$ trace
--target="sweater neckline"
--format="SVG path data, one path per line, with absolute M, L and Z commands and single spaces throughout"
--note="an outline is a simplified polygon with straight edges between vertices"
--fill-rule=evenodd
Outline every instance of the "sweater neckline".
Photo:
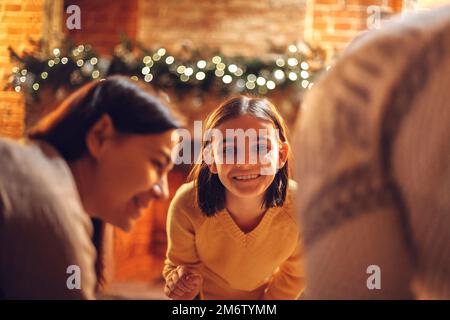
M 232 237 L 242 242 L 246 245 L 253 241 L 255 239 L 262 233 L 263 233 L 272 220 L 275 214 L 278 211 L 279 207 L 277 207 L 267 209 L 263 216 L 261 220 L 254 229 L 247 233 L 242 230 L 236 223 L 226 208 L 219 212 L 218 215 L 226 230 L 230 233 Z

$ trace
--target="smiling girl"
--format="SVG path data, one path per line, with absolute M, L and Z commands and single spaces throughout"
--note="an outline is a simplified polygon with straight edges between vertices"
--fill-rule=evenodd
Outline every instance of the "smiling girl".
M 225 102 L 209 116 L 206 122 L 206 132 L 216 131 L 211 139 L 204 139 L 202 146 L 203 161 L 195 165 L 191 173 L 192 181 L 180 187 L 170 205 L 167 222 L 168 248 L 163 274 L 166 280 L 165 294 L 173 299 L 295 299 L 303 290 L 303 272 L 301 264 L 302 245 L 300 241 L 300 231 L 294 213 L 292 198 L 296 184 L 289 180 L 289 146 L 283 121 L 275 107 L 265 99 L 238 97 Z M 250 132 L 258 133 L 252 140 Z M 242 140 L 242 132 L 247 133 Z

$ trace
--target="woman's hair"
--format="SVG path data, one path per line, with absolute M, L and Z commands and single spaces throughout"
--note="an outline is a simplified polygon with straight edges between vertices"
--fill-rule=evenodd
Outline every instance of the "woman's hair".
M 86 135 L 94 124 L 105 114 L 111 117 L 114 127 L 119 133 L 142 134 L 157 134 L 178 128 L 182 126 L 169 110 L 157 97 L 141 84 L 122 76 L 112 76 L 104 80 L 91 82 L 81 87 L 66 99 L 52 112 L 41 120 L 28 133 L 28 138 L 42 140 L 54 146 L 66 161 L 77 160 L 87 152 L 86 141 Z
M 113 76 L 100 81 L 95 81 L 82 86 L 67 98 L 52 112 L 41 120 L 28 133 L 29 138 L 45 141 L 57 149 L 66 161 L 75 161 L 87 153 L 86 136 L 93 125 L 105 114 L 111 117 L 114 127 L 119 133 L 142 134 L 157 134 L 178 128 L 182 125 L 179 121 L 148 87 L 122 76 Z M 104 283 L 103 270 L 103 253 L 104 223 L 97 219 L 92 219 L 94 230 L 92 241 L 97 251 L 97 258 L 95 266 L 97 277 L 97 288 L 101 287 Z
M 216 128 L 226 121 L 237 118 L 244 115 L 250 115 L 256 118 L 271 122 L 278 131 L 281 142 L 288 143 L 287 134 L 287 129 L 281 116 L 275 106 L 266 99 L 241 96 L 226 100 L 206 118 L 205 132 Z M 196 200 L 198 205 L 203 213 L 208 216 L 213 216 L 218 212 L 225 208 L 225 188 L 219 179 L 217 174 L 213 174 L 206 163 L 203 159 L 202 162 L 194 166 L 191 171 L 189 176 L 189 180 L 194 180 L 194 184 L 196 189 Z M 286 197 L 290 175 L 289 164 L 289 159 L 282 168 L 278 170 L 272 183 L 266 191 L 263 205 L 268 208 L 283 206 Z M 209 145 L 211 141 L 203 141 L 200 155 L 203 156 L 205 150 Z

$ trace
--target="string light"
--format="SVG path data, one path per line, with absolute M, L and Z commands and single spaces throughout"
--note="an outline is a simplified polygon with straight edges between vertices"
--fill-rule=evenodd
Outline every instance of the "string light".
M 256 83 L 260 86 L 262 86 L 266 84 L 266 79 L 265 79 L 262 77 L 258 77 L 256 81 Z
M 222 81 L 226 84 L 228 84 L 232 82 L 232 77 L 229 75 L 225 75 L 222 79 Z
M 197 67 L 200 69 L 202 69 L 206 67 L 207 65 L 206 61 L 202 60 L 201 60 L 197 62 Z
M 238 67 L 234 64 L 230 64 L 228 67 L 229 72 L 234 73 L 236 73 L 238 69 Z
M 285 78 L 285 74 L 284 73 L 281 69 L 277 69 L 276 71 L 275 69 L 274 76 L 277 80 L 283 80 Z
M 173 63 L 174 61 L 174 57 L 172 56 L 168 56 L 165 61 L 167 65 L 168 64 L 169 65 Z
M 298 64 L 298 60 L 295 58 L 289 58 L 288 61 L 287 60 L 289 66 L 293 67 L 297 65 Z
M 144 81 L 149 82 L 151 82 L 153 78 L 153 75 L 151 74 L 147 74 L 146 76 L 145 74 Z
M 159 50 L 158 48 L 157 54 L 161 57 L 165 55 L 166 53 L 166 49 L 162 48 L 160 48 Z
M 296 73 L 294 72 L 290 72 L 288 76 L 291 81 L 296 81 L 297 79 L 298 78 Z
M 234 82 L 233 90 L 241 91 L 246 90 L 257 90 L 260 94 L 264 94 L 274 89 L 287 78 L 292 82 L 301 81 L 301 88 L 310 89 L 313 85 L 309 78 L 317 71 L 318 67 L 312 68 L 308 62 L 296 56 L 291 56 L 302 50 L 294 44 L 289 46 L 286 55 L 275 58 L 275 70 L 271 69 L 271 63 L 266 63 L 256 69 L 251 66 L 252 73 L 246 73 L 246 64 L 241 68 L 235 63 L 226 64 L 221 56 L 216 55 L 211 58 L 213 65 L 202 59 L 192 63 L 193 67 L 189 61 L 187 65 L 175 64 L 175 57 L 167 54 L 166 48 L 160 48 L 151 54 L 142 57 L 141 74 L 130 76 L 132 80 L 142 79 L 146 82 L 153 82 L 154 76 L 151 72 L 153 64 L 162 59 L 168 65 L 174 65 L 163 70 L 163 73 L 158 72 L 158 76 L 163 76 L 165 72 L 178 74 L 179 81 L 187 82 L 192 79 L 196 81 L 204 81 L 207 76 L 207 71 L 214 71 L 214 75 L 220 79 L 223 84 L 230 84 Z M 62 56 L 62 51 L 58 48 L 52 49 L 53 58 L 42 61 L 51 68 L 60 63 L 65 65 L 69 63 L 69 59 L 73 59 L 78 69 L 70 71 L 70 80 L 72 84 L 77 85 L 84 83 L 87 75 L 94 79 L 100 78 L 103 68 L 107 68 L 108 61 L 104 61 L 94 56 L 89 57 L 82 53 L 89 50 L 87 45 L 80 45 L 70 51 L 72 56 Z M 9 82 L 14 83 L 23 83 L 23 85 L 10 86 L 18 92 L 25 88 L 36 91 L 40 89 L 40 83 L 32 81 L 36 76 L 30 71 L 31 76 L 27 78 L 27 69 L 14 67 Z M 134 54 L 125 47 L 116 47 L 115 53 L 125 64 L 129 68 L 134 68 L 135 57 L 126 57 Z M 58 75 L 60 69 L 55 68 L 38 74 L 39 79 L 45 80 L 49 77 L 49 73 Z M 97 70 L 93 67 L 101 62 L 101 67 Z M 327 72 L 332 67 L 328 65 L 326 68 Z M 106 77 L 107 73 L 101 76 Z M 253 63 L 249 61 L 249 66 Z
M 200 71 L 201 72 L 196 73 L 196 79 L 200 81 L 205 79 L 206 75 L 204 72 Z
M 308 71 L 301 71 L 300 75 L 303 79 L 307 79 L 309 78 L 309 74 Z
M 274 81 L 270 80 L 268 81 L 267 81 L 266 85 L 269 90 L 271 90 L 275 89 L 276 85 Z
M 150 73 L 150 68 L 146 66 L 146 67 L 143 68 L 141 72 L 142 72 L 143 75 L 146 75 Z

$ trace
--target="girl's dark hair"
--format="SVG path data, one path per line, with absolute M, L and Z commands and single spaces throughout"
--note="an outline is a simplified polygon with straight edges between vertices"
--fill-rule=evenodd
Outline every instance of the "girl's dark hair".
M 285 143 L 288 143 L 287 134 L 287 129 L 281 116 L 275 106 L 266 99 L 249 97 L 243 96 L 239 96 L 226 101 L 210 114 L 206 120 L 205 131 L 216 128 L 226 121 L 236 118 L 243 115 L 250 115 L 259 119 L 270 121 L 278 131 L 280 140 Z M 213 174 L 206 163 L 203 161 L 192 168 L 189 176 L 189 180 L 193 180 L 196 190 L 196 200 L 198 205 L 203 213 L 208 216 L 213 216 L 225 208 L 225 188 L 219 179 L 217 174 Z M 273 182 L 266 191 L 263 205 L 268 208 L 283 206 L 287 193 L 290 174 L 289 163 L 288 159 L 285 164 L 276 174 Z M 203 155 L 204 150 L 208 147 L 210 141 L 203 141 L 200 155 Z
M 45 117 L 27 133 L 29 138 L 42 140 L 54 146 L 66 161 L 76 160 L 86 153 L 86 135 L 93 125 L 99 120 L 102 115 L 107 114 L 111 117 L 115 129 L 121 133 L 140 134 L 158 134 L 173 129 L 179 128 L 180 124 L 165 105 L 152 93 L 141 84 L 122 76 L 112 76 L 104 80 L 88 83 L 77 90 L 60 104 L 54 111 Z
M 86 135 L 94 124 L 99 120 L 102 115 L 107 114 L 111 117 L 114 127 L 118 132 L 134 134 L 157 134 L 179 128 L 181 124 L 168 109 L 147 86 L 123 76 L 113 76 L 102 80 L 89 83 L 81 87 L 67 98 L 52 112 L 41 120 L 28 133 L 29 138 L 45 141 L 57 149 L 66 161 L 75 161 L 87 153 L 86 140 Z M 97 276 L 97 286 L 101 287 L 104 282 L 103 271 L 103 255 L 104 223 L 97 219 L 92 219 L 94 230 L 92 241 L 97 251 L 97 260 L 95 265 Z

